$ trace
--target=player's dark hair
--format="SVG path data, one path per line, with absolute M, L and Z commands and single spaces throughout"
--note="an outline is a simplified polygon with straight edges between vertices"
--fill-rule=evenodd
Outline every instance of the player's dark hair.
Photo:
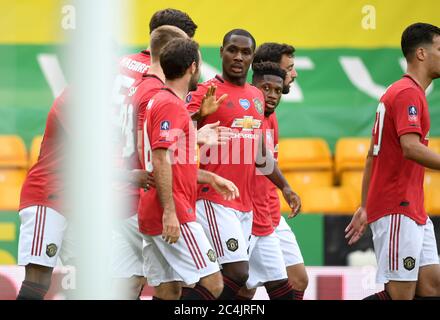
M 223 39 L 223 47 L 230 41 L 232 36 L 235 35 L 247 37 L 251 39 L 252 43 L 252 50 L 255 51 L 256 47 L 256 43 L 255 39 L 250 32 L 247 31 L 243 29 L 234 29 L 225 34 L 225 35 Z
M 164 46 L 169 42 L 175 39 L 181 39 L 186 38 L 186 34 L 181 30 L 173 26 L 165 25 L 157 28 L 151 33 L 150 40 L 150 45 L 151 53 L 152 57 L 158 59 L 161 51 Z
M 195 33 L 197 26 L 187 13 L 181 11 L 176 9 L 168 8 L 167 9 L 161 10 L 154 13 L 150 20 L 149 26 L 150 30 L 150 34 L 157 28 L 163 25 L 170 25 L 175 26 L 179 28 L 185 32 L 189 37 L 193 38 Z
M 167 80 L 172 80 L 180 78 L 185 74 L 186 71 L 194 61 L 198 67 L 200 58 L 199 55 L 199 45 L 194 41 L 190 39 L 177 39 L 170 42 L 163 47 L 160 54 L 160 63 L 164 73 Z
M 402 35 L 401 42 L 401 46 L 403 54 L 407 60 L 410 59 L 415 52 L 417 48 L 423 45 L 433 43 L 433 39 L 435 35 L 440 35 L 440 28 L 436 26 L 430 24 L 424 23 L 416 23 L 407 27 L 404 31 Z
M 263 77 L 265 75 L 273 75 L 282 78 L 283 82 L 284 82 L 286 75 L 286 71 L 284 70 L 276 63 L 268 61 L 264 61 L 266 62 L 253 63 L 252 67 L 253 73 L 252 79 L 253 83 L 256 79 Z
M 266 61 L 270 61 L 276 63 L 280 63 L 283 55 L 294 56 L 295 49 L 292 45 L 275 43 L 269 42 L 271 43 L 264 43 L 258 47 L 255 53 L 254 63 L 257 63 Z

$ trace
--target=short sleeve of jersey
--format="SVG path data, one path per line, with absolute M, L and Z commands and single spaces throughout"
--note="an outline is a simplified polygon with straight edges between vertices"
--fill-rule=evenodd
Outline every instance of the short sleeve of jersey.
M 417 133 L 422 136 L 421 120 L 422 116 L 423 109 L 422 111 L 423 106 L 419 97 L 420 94 L 417 89 L 413 88 L 409 88 L 404 90 L 403 90 L 397 94 L 392 107 L 392 114 L 394 123 L 397 133 L 399 137 L 405 134 L 410 133 Z
M 187 109 L 190 114 L 197 112 L 200 108 L 203 98 L 207 91 L 207 87 L 203 84 L 199 84 L 197 90 L 189 93 L 188 94 L 185 100 L 186 106 Z
M 168 148 L 175 143 L 183 131 L 185 126 L 185 116 L 188 122 L 188 115 L 183 111 L 182 113 L 182 107 L 172 102 L 166 102 L 160 105 L 156 106 L 152 112 L 151 122 L 152 131 L 150 142 L 152 150 L 163 148 Z

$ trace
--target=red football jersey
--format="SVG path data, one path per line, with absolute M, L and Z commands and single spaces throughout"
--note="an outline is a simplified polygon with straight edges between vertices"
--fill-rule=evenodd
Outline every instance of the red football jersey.
M 204 118 L 198 127 L 219 121 L 221 126 L 230 127 L 236 134 L 226 146 L 218 146 L 209 148 L 204 146 L 200 147 L 200 168 L 217 174 L 235 183 L 239 190 L 241 196 L 231 201 L 225 201 L 222 196 L 208 185 L 198 185 L 198 199 L 205 199 L 243 212 L 252 211 L 252 193 L 254 177 L 256 169 L 255 164 L 255 157 L 261 133 L 264 110 L 264 97 L 260 90 L 247 83 L 243 86 L 238 86 L 226 81 L 218 75 L 215 78 L 199 85 L 197 91 L 190 93 L 187 97 L 187 108 L 190 113 L 196 112 L 200 107 L 202 99 L 206 93 L 209 85 L 213 84 L 217 86 L 216 96 L 219 97 L 226 93 L 228 97 L 215 113 Z
M 66 112 L 68 92 L 66 88 L 60 96 L 56 98 L 48 115 L 44 134 L 40 149 L 38 160 L 29 171 L 22 187 L 21 193 L 19 210 L 32 206 L 39 205 L 51 208 L 62 214 L 66 214 L 63 205 L 63 201 L 65 186 L 62 173 L 65 159 L 66 152 L 65 147 L 66 143 L 65 138 L 70 133 L 66 122 Z
M 115 162 L 117 167 L 129 170 L 142 169 L 137 150 L 137 129 L 143 125 L 138 123 L 138 114 L 140 110 L 136 105 L 130 104 L 129 97 L 136 91 L 136 87 L 141 83 L 148 70 L 150 63 L 150 54 L 147 50 L 122 57 L 119 62 L 119 72 L 115 79 L 114 86 L 114 95 L 113 100 L 116 106 L 115 117 L 118 120 L 115 126 L 115 132 L 120 132 L 116 136 Z M 129 183 L 116 183 L 115 187 L 123 199 L 120 199 L 129 206 L 126 213 L 130 215 L 135 213 L 137 209 L 139 198 L 139 189 Z
M 265 136 L 266 142 L 266 147 L 270 149 L 273 153 L 275 161 L 278 161 L 278 142 L 279 136 L 278 123 L 277 118 L 275 113 L 272 113 L 267 120 L 266 132 Z M 277 192 L 277 188 L 270 180 L 266 178 L 266 182 L 268 185 L 268 205 L 272 218 L 272 223 L 275 228 L 279 225 L 280 220 L 281 216 L 280 211 L 280 200 Z
M 391 85 L 381 99 L 377 111 L 375 124 L 373 130 L 374 145 L 372 170 L 367 202 L 367 208 L 368 222 L 370 223 L 386 215 L 399 213 L 407 216 L 419 224 L 426 224 L 427 216 L 424 207 L 424 200 L 423 185 L 425 168 L 415 162 L 404 158 L 399 139 L 402 135 L 409 133 L 419 133 L 421 143 L 428 145 L 430 122 L 428 106 L 424 90 L 408 75 L 404 75 L 402 79 Z
M 266 236 L 271 234 L 279 223 L 280 217 L 280 207 L 278 195 L 276 191 L 276 187 L 265 175 L 257 174 L 255 176 L 253 200 L 253 217 L 252 234 L 256 236 Z M 277 159 L 277 153 L 276 146 L 278 142 L 277 134 L 278 126 L 275 112 L 268 117 L 265 117 L 263 123 L 263 128 L 265 135 L 265 140 L 266 148 L 272 152 Z
M 173 150 L 172 168 L 173 186 L 172 184 L 174 202 L 178 219 L 181 224 L 196 221 L 195 206 L 197 191 L 196 131 L 183 102 L 171 89 L 164 87 L 152 98 L 148 104 L 144 120 L 144 141 L 145 167 L 152 166 L 152 150 L 163 148 Z M 163 210 L 156 189 L 152 188 L 148 192 L 141 191 L 141 198 L 139 204 L 139 226 L 141 232 L 153 236 L 162 234 L 162 222 Z

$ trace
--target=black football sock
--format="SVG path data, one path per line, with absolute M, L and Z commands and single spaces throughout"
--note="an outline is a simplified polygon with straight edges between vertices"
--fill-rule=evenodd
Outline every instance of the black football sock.
M 392 300 L 389 294 L 385 291 L 381 291 L 381 292 L 376 293 L 365 298 L 362 300 Z
M 182 290 L 181 300 L 215 300 L 215 298 L 209 290 L 202 286 L 198 284 L 196 284 L 194 288 L 184 287 Z
M 270 300 L 294 300 L 294 291 L 292 287 L 288 282 L 289 281 L 285 280 L 278 286 L 273 289 L 269 290 L 267 290 Z
M 43 285 L 28 281 L 24 280 L 26 281 L 23 281 L 18 295 L 16 299 L 19 300 L 44 300 L 44 298 L 49 288 Z
M 219 300 L 234 300 L 241 287 L 240 285 L 230 278 L 224 275 L 223 274 L 224 288 L 221 294 L 218 299 Z
M 300 291 L 293 289 L 294 296 L 294 300 L 304 300 L 304 291 Z
M 440 300 L 440 296 L 434 296 L 424 297 L 416 295 L 414 299 L 415 300 Z

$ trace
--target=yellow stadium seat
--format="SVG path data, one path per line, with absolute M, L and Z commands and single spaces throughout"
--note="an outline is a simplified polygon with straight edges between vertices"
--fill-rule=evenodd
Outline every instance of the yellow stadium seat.
M 332 168 L 332 161 L 330 149 L 326 141 L 320 138 L 305 138 L 301 139 L 293 138 L 291 139 L 280 139 L 279 144 L 278 163 L 281 170 L 320 170 L 318 169 L 329 170 Z
M 430 137 L 429 142 L 429 148 L 431 149 L 438 154 L 440 154 L 440 138 L 436 137 Z
M 341 174 L 341 186 L 344 187 L 351 188 L 355 191 L 359 193 L 361 192 L 362 188 L 363 171 L 343 171 Z
M 26 176 L 26 170 L 22 169 L 1 169 L 0 167 L 0 184 L 21 186 L 23 183 Z
M 320 188 L 310 188 L 306 190 L 301 194 L 302 210 L 305 213 L 321 213 L 344 214 L 353 214 L 360 204 L 358 197 L 352 189 L 339 187 L 322 187 Z
M 335 149 L 335 171 L 338 177 L 344 170 L 363 170 L 365 163 L 366 157 L 369 149 L 370 143 L 370 138 L 342 138 L 337 141 Z
M 331 186 L 333 183 L 333 178 L 332 171 L 328 170 L 329 171 L 292 171 L 284 172 L 284 176 L 289 183 L 293 190 L 301 190 L 306 188 L 313 187 Z
M 0 250 L 0 265 L 14 265 L 17 263 L 14 257 L 8 252 L 4 250 Z
M 40 148 L 43 137 L 43 136 L 39 135 L 41 136 L 35 136 L 32 142 L 30 151 L 29 160 L 29 168 L 33 166 L 37 161 L 39 156 Z
M 0 135 L 0 168 L 27 168 L 27 153 L 24 142 L 19 136 L 13 135 Z
M 432 189 L 425 193 L 425 208 L 427 212 L 431 215 L 440 215 L 440 189 Z
M 5 211 L 14 211 L 18 210 L 20 198 L 21 187 L 20 185 L 8 184 L 0 184 L 0 211 L 4 210 Z
M 440 189 L 440 172 L 436 171 L 430 171 L 426 170 L 425 172 L 424 185 L 425 189 Z

